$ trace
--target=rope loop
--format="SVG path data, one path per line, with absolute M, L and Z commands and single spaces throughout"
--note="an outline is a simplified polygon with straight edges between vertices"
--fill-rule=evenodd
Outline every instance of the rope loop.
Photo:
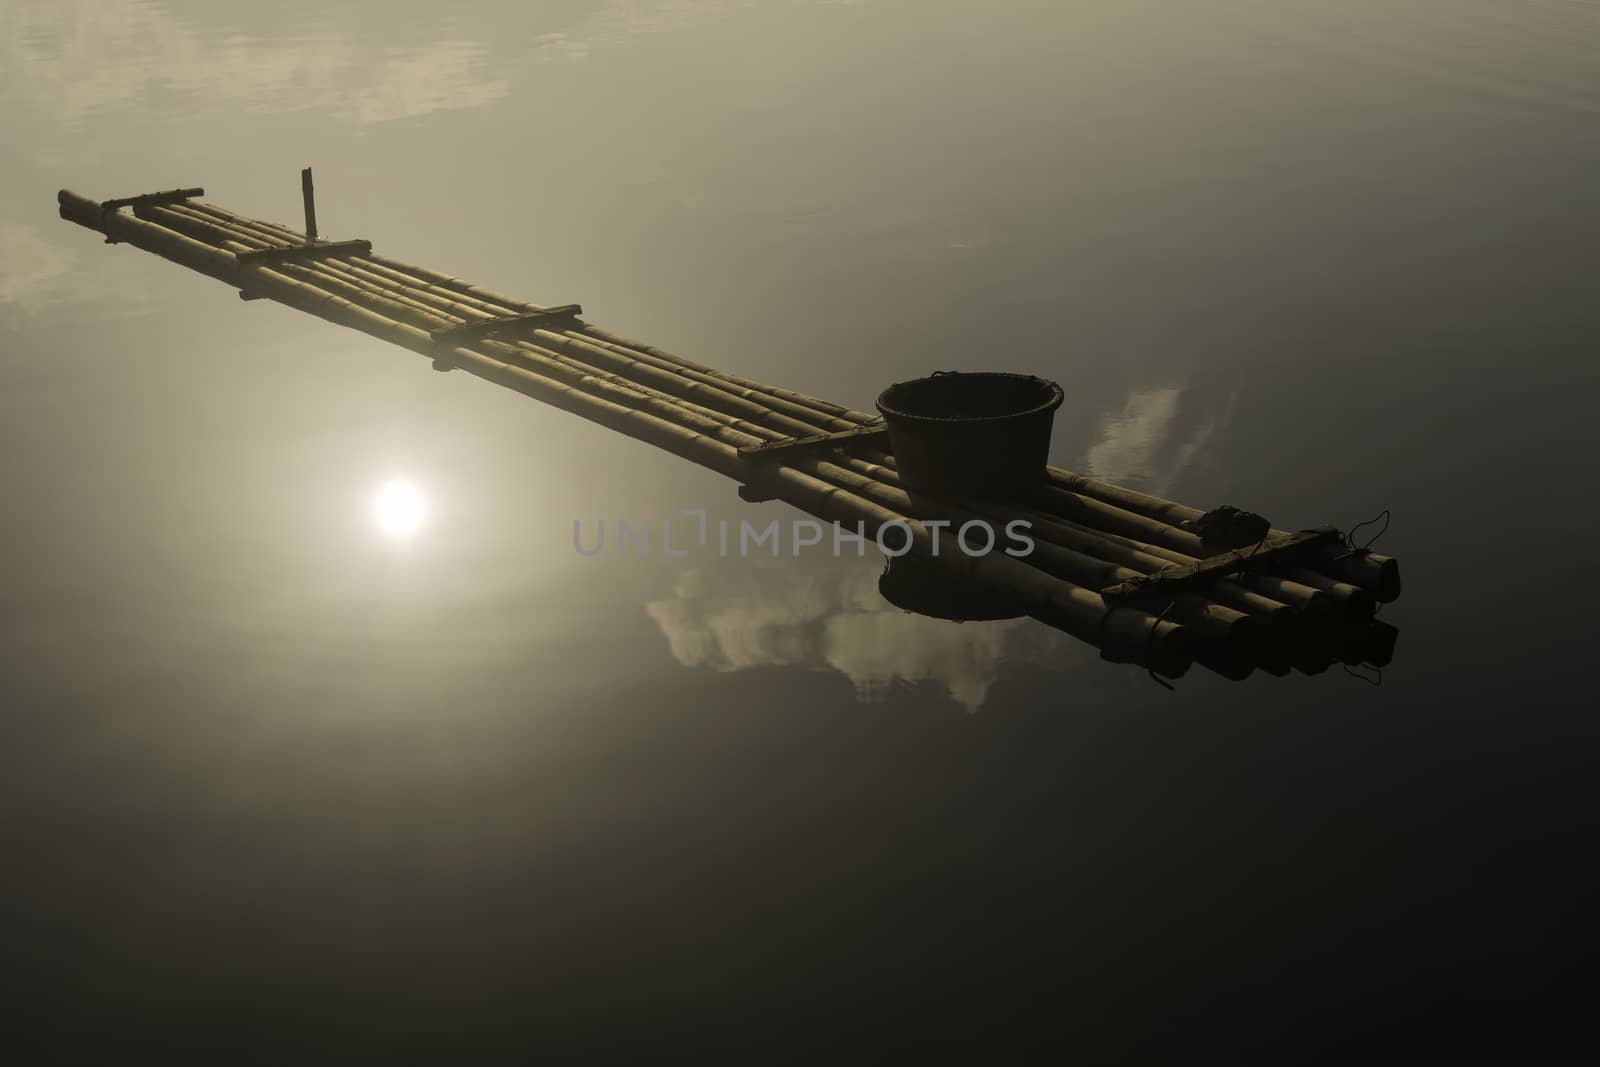
M 1150 665 L 1151 657 L 1150 653 L 1152 649 L 1156 632 L 1160 624 L 1175 605 L 1175 599 L 1171 599 L 1167 604 L 1154 618 L 1147 633 L 1145 652 L 1147 672 L 1151 680 L 1169 692 L 1175 691 L 1175 686 L 1158 676 Z
M 1351 555 L 1369 552 L 1378 539 L 1382 537 L 1389 527 L 1391 519 L 1391 510 L 1386 508 L 1374 517 L 1357 524 L 1344 534 L 1344 541 L 1348 550 L 1347 555 Z M 1382 522 L 1380 528 L 1362 544 L 1357 545 L 1355 539 L 1356 533 L 1365 527 Z

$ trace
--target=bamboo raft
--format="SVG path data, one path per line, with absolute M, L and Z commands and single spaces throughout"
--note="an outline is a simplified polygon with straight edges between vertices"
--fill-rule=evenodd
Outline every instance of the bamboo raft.
M 890 522 L 910 528 L 912 569 L 901 566 L 901 586 L 948 581 L 1094 645 L 1107 660 L 1138 664 L 1161 676 L 1179 677 L 1195 662 L 1235 680 L 1254 671 L 1318 673 L 1334 663 L 1388 665 L 1398 631 L 1373 617 L 1378 605 L 1400 595 L 1397 561 L 1351 545 L 1331 527 L 1291 532 L 1261 525 L 1245 545 L 1215 523 L 1232 509 L 1208 512 L 1050 466 L 1020 495 L 998 500 L 964 496 L 932 497 L 905 482 L 881 417 L 714 369 L 585 323 L 579 305 L 537 306 L 376 253 L 366 240 L 328 241 L 317 237 L 310 170 L 303 172 L 306 232 L 238 215 L 197 199 L 204 191 L 193 187 L 97 202 L 63 189 L 58 196 L 60 217 L 234 286 L 243 300 L 271 299 L 421 354 L 439 371 L 463 370 L 673 453 L 734 480 L 744 500 L 780 499 L 821 520 L 864 527 L 869 539 Z M 1029 521 L 1037 549 L 1026 558 L 933 551 L 929 525 L 937 520 Z

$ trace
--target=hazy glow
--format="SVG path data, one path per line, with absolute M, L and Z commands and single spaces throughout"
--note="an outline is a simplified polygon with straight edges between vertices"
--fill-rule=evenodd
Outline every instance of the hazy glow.
M 411 483 L 401 480 L 395 480 L 384 485 L 374 500 L 374 513 L 381 530 L 396 538 L 407 538 L 419 529 L 426 515 L 426 502 L 417 488 Z

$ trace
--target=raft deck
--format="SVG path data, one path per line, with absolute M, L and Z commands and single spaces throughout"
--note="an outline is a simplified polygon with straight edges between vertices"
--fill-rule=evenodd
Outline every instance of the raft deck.
M 199 201 L 204 189 L 187 188 L 97 202 L 62 189 L 57 200 L 63 218 L 232 285 L 242 299 L 275 301 L 423 355 L 440 371 L 459 369 L 634 437 L 734 479 L 746 500 L 780 499 L 820 519 L 863 528 L 870 538 L 891 522 L 908 527 L 911 554 L 951 582 L 1091 643 L 1109 660 L 1135 663 L 1174 678 L 1197 662 L 1232 679 L 1254 671 L 1318 673 L 1334 663 L 1388 665 L 1398 631 L 1373 617 L 1378 605 L 1399 596 L 1399 570 L 1394 558 L 1354 548 L 1332 528 L 1291 531 L 1259 525 L 1245 545 L 1221 523 L 1231 509 L 1209 512 L 1052 467 L 1029 491 L 1006 500 L 931 498 L 902 486 L 883 422 L 872 414 L 726 373 L 589 324 L 576 304 L 540 307 L 376 253 L 368 240 L 317 240 L 306 174 L 308 234 Z M 928 522 L 945 519 L 957 526 L 977 518 L 994 525 L 1026 519 L 1038 547 L 1027 557 L 936 552 Z

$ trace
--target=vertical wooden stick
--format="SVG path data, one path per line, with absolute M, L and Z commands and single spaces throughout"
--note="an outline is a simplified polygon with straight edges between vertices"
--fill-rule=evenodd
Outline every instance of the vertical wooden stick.
M 306 245 L 314 245 L 317 240 L 317 230 L 314 199 L 312 168 L 308 167 L 301 171 L 305 221 Z

